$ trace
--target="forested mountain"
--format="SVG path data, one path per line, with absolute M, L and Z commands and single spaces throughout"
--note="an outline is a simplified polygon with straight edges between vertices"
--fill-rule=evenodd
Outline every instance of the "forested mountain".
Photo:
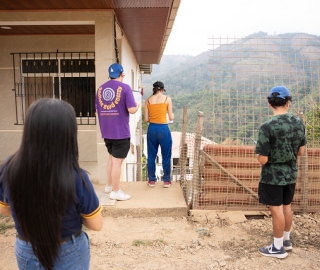
M 171 126 L 171 130 L 181 130 L 182 112 L 184 106 L 188 106 L 188 127 L 191 131 L 195 127 L 197 111 L 203 111 L 205 116 L 204 129 L 210 129 L 215 133 L 214 137 L 221 141 L 231 137 L 237 138 L 241 137 L 246 138 L 254 137 L 254 134 L 262 122 L 267 118 L 269 113 L 266 101 L 266 97 L 271 87 L 275 85 L 285 85 L 290 89 L 293 96 L 292 110 L 296 112 L 303 111 L 307 114 L 313 103 L 319 102 L 319 86 L 318 82 L 320 71 L 320 37 L 302 33 L 293 33 L 278 35 L 270 35 L 261 32 L 227 43 L 222 43 L 212 51 L 204 52 L 197 56 L 164 55 L 159 65 L 154 65 L 152 75 L 143 75 L 142 80 L 144 87 L 144 100 L 152 94 L 152 83 L 158 80 L 164 82 L 168 95 L 172 97 L 176 122 Z
M 167 93 L 171 96 L 194 92 L 195 91 L 204 89 L 206 84 L 211 81 L 212 71 L 211 72 L 212 66 L 209 62 L 209 58 L 210 52 L 208 51 L 194 57 L 193 56 L 175 55 L 164 55 L 159 65 L 153 65 L 152 75 L 142 75 L 142 82 L 145 87 L 145 94 L 148 96 L 152 94 L 152 84 L 156 81 L 160 81 L 164 82 Z
M 144 87 L 144 92 L 143 101 L 151 95 L 152 95 L 152 84 L 156 81 L 161 81 L 165 84 L 166 94 L 172 98 L 174 106 L 175 119 L 174 124 L 170 125 L 172 131 L 181 131 L 181 126 L 183 107 L 185 106 L 192 108 L 192 112 L 197 109 L 201 111 L 203 104 L 200 99 L 204 96 L 204 91 L 205 89 L 209 90 L 208 86 L 211 82 L 212 72 L 212 66 L 209 61 L 211 61 L 209 57 L 211 52 L 208 51 L 194 57 L 193 56 L 175 55 L 164 55 L 159 65 L 153 65 L 153 71 L 151 75 L 143 75 L 142 79 L 142 83 Z M 196 118 L 193 114 L 192 120 L 190 117 L 191 122 L 196 123 Z M 146 125 L 144 125 L 144 132 L 146 129 Z M 198 105 L 194 104 L 197 100 Z

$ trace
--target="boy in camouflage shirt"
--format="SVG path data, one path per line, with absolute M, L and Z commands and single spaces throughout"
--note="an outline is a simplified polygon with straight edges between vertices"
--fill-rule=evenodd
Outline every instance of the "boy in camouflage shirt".
M 269 257 L 284 258 L 288 255 L 286 251 L 293 249 L 290 240 L 290 233 L 292 222 L 292 216 L 291 203 L 294 195 L 298 169 L 297 164 L 297 156 L 304 153 L 306 142 L 305 127 L 302 121 L 297 117 L 288 112 L 291 100 L 290 92 L 285 86 L 275 86 L 270 91 L 268 98 L 268 102 L 274 113 L 273 117 L 261 125 L 255 150 L 258 160 L 262 166 L 258 191 L 260 203 L 268 205 L 272 216 L 273 224 L 274 242 L 270 246 L 259 248 L 259 253 Z

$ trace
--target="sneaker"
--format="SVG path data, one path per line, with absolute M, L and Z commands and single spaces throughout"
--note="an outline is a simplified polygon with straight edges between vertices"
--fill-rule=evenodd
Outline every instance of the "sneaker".
M 164 182 L 164 188 L 169 188 L 171 186 L 171 182 L 169 180 L 168 182 Z
M 116 192 L 112 191 L 111 192 L 109 198 L 114 200 L 123 201 L 128 200 L 132 197 L 131 196 L 126 194 L 120 189 L 120 190 Z
M 150 187 L 155 187 L 155 181 L 148 181 L 149 188 Z
M 283 243 L 284 248 L 286 251 L 290 251 L 294 249 L 293 248 L 290 240 L 285 240 Z
M 106 185 L 105 188 L 105 193 L 107 193 L 107 194 L 111 192 L 113 187 L 111 186 L 113 185 Z
M 279 250 L 274 247 L 274 244 L 271 244 L 270 246 L 259 248 L 259 253 L 264 256 L 277 258 L 282 259 L 287 257 L 288 255 L 288 254 L 284 248 L 283 245 Z

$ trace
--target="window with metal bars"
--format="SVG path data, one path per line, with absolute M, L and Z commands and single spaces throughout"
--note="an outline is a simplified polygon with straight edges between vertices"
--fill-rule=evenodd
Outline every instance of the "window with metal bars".
M 51 98 L 60 99 L 68 102 L 74 107 L 77 118 L 78 125 L 96 125 L 95 108 L 95 93 L 96 89 L 95 82 L 95 56 L 94 52 L 67 52 L 43 53 L 12 53 L 13 58 L 14 84 L 16 115 L 16 125 L 24 124 L 24 117 L 27 110 L 31 103 L 37 99 L 42 98 Z

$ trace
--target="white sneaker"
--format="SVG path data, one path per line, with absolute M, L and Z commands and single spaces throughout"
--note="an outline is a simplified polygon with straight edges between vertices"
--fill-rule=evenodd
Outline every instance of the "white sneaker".
M 120 189 L 120 190 L 116 192 L 112 191 L 111 192 L 109 198 L 110 196 L 110 199 L 122 201 L 128 200 L 132 197 L 131 196 L 126 194 Z
M 111 192 L 113 187 L 111 186 L 113 185 L 106 185 L 105 188 L 105 193 L 110 193 Z

